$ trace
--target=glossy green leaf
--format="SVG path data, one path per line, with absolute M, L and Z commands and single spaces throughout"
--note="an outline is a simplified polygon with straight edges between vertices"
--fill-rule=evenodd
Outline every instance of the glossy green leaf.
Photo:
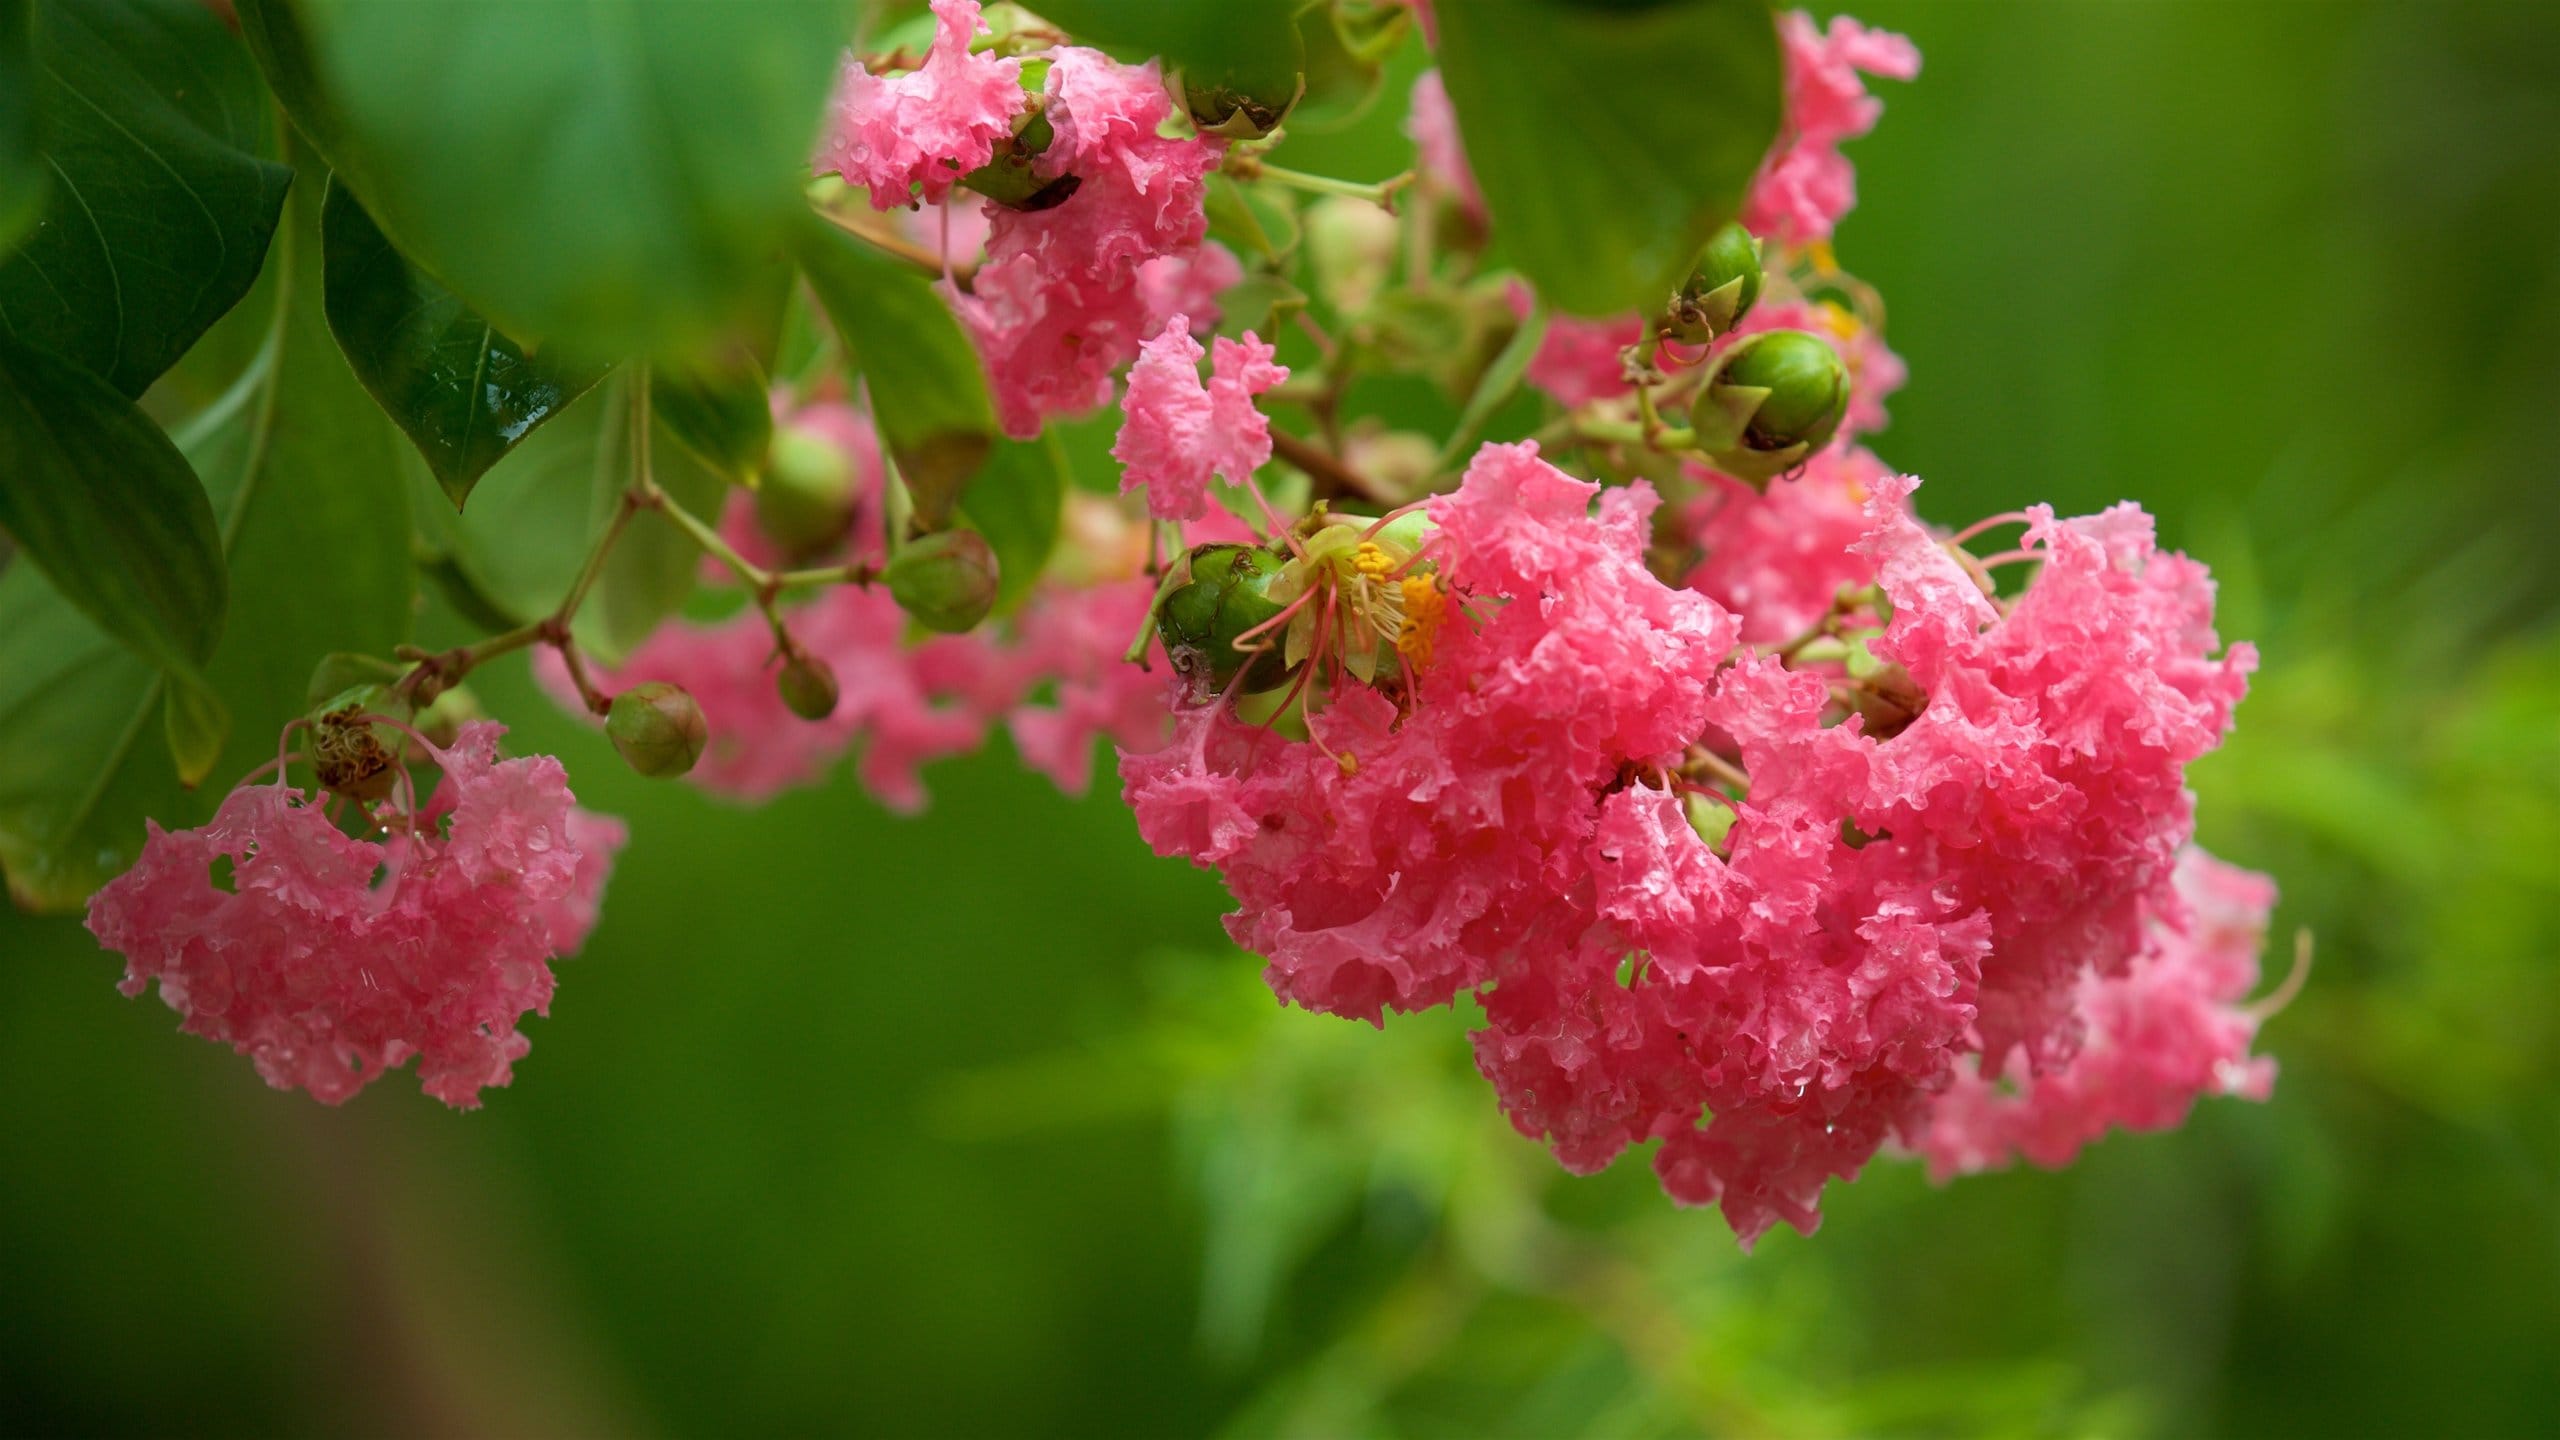
M 38 5 L 36 103 L 42 107 L 50 195 L 33 228 L 0 264 L 0 330 L 68 357 L 136 398 L 247 291 L 258 276 L 292 172 L 267 158 L 274 146 L 271 112 L 242 44 L 198 0 L 54 0 Z
M 915 501 L 918 516 L 930 527 L 946 522 L 994 440 L 993 414 L 978 356 L 953 315 L 925 277 L 832 225 L 813 220 L 803 226 L 799 253 L 808 279 L 869 391 L 872 408 Z
M 48 191 L 48 174 L 39 148 L 35 104 L 35 67 L 33 57 L 33 7 L 29 0 L 0 0 L 0 255 L 35 221 Z
M 42 909 L 70 909 L 138 853 L 145 816 L 170 826 L 200 823 L 231 781 L 275 754 L 280 728 L 303 710 L 305 687 L 317 658 L 335 650 L 386 654 L 407 635 L 414 593 L 400 437 L 355 380 L 324 327 L 318 266 L 319 195 L 317 181 L 295 201 L 268 263 L 283 270 L 268 344 L 254 364 L 212 408 L 180 428 L 175 438 L 209 496 L 230 573 L 228 617 L 204 675 L 233 722 L 201 789 L 190 795 L 174 775 L 157 672 L 121 648 L 24 565 L 0 575 L 0 864 L 19 903 Z M 191 706 L 181 701 L 169 725 L 184 732 Z
M 750 485 L 756 482 L 772 440 L 772 415 L 766 375 L 751 355 L 733 352 L 725 358 L 685 365 L 660 365 L 651 370 L 652 408 L 663 426 L 692 456 L 732 483 Z
M 570 407 L 559 421 L 534 435 L 485 477 L 472 503 L 438 539 L 437 547 L 467 592 L 494 606 L 512 623 L 523 623 L 556 609 L 630 481 L 632 380 L 617 373 Z M 703 562 L 699 548 L 662 514 L 645 511 L 633 517 L 575 620 L 580 646 L 607 663 L 618 661 L 679 607 L 693 590 Z M 706 520 L 716 516 L 728 484 L 673 443 L 660 425 L 651 439 L 651 473 L 675 501 Z
M 453 504 L 463 505 L 480 476 L 526 436 L 596 382 L 606 367 L 527 351 L 394 249 L 349 188 L 332 180 L 324 206 L 323 236 L 326 318 L 359 380 L 413 442 Z
M 1064 449 L 1056 435 L 1028 442 L 999 442 L 960 507 L 961 519 L 984 536 L 996 554 L 999 568 L 998 614 L 1017 607 L 1041 575 L 1058 541 L 1068 480 Z
M 110 635 L 156 667 L 193 673 L 209 658 L 221 630 L 227 583 L 213 512 L 186 458 L 132 402 L 86 370 L 48 353 L 0 336 L 0 524 L 61 595 Z
M 675 3 L 653 0 L 252 0 L 240 6 L 245 30 L 281 100 L 395 244 L 513 336 L 605 354 L 692 352 L 724 338 L 756 308 L 771 260 L 804 207 L 801 190 L 811 145 L 850 25 L 840 0 Z
M 1559 0 L 1470 0 L 1441 12 L 1440 67 L 1500 244 L 1546 299 L 1564 311 L 1588 316 L 1622 313 L 1664 298 L 1713 229 L 1732 218 L 1779 124 L 1782 76 L 1770 9 L 1758 0 L 1666 0 L 1646 6 L 1575 5 Z

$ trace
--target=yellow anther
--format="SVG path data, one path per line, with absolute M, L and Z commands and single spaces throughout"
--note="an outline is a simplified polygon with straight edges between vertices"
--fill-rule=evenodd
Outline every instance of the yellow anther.
M 1353 555 L 1354 566 L 1363 575 L 1372 579 L 1382 579 L 1395 569 L 1399 562 L 1374 542 L 1362 541 Z
M 1417 667 L 1427 667 L 1431 662 L 1437 633 L 1446 615 L 1446 601 L 1434 578 L 1424 574 L 1408 574 L 1400 582 L 1403 616 L 1395 641 L 1396 649 Z
M 1833 247 L 1828 240 L 1813 241 L 1805 247 L 1806 257 L 1817 275 L 1828 276 L 1839 273 L 1839 267 Z
M 1818 303 L 1818 308 L 1822 322 L 1833 334 L 1842 339 L 1854 339 L 1862 329 L 1860 321 L 1850 310 L 1832 301 L 1825 300 Z

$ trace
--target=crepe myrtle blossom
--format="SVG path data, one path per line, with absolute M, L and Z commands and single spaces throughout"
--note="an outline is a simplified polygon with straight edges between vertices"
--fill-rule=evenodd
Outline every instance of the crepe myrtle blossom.
M 448 748 L 414 736 L 414 759 L 434 764 L 442 775 L 427 805 L 406 814 L 387 804 L 372 812 L 385 839 L 352 839 L 333 822 L 319 795 L 276 779 L 235 787 L 203 828 L 168 831 L 152 823 L 138 862 L 91 898 L 87 924 L 103 946 L 126 957 L 122 991 L 132 997 L 156 980 L 162 1000 L 182 1017 L 181 1029 L 246 1054 L 269 1084 L 336 1105 L 415 1056 L 423 1090 L 457 1108 L 476 1108 L 483 1088 L 506 1085 L 531 1044 L 517 1027 L 526 1012 L 547 1014 L 555 983 L 549 962 L 583 945 L 625 831 L 620 821 L 576 809 L 561 764 L 549 755 L 499 759 L 500 724 L 467 724 Z
M 1835 17 L 1826 32 L 1804 11 L 1791 11 L 1778 18 L 1786 68 L 1785 105 L 1779 138 L 1752 184 L 1741 218 L 1753 232 L 1792 244 L 1824 243 L 1856 201 L 1855 171 L 1838 147 L 1873 130 L 1884 104 L 1867 91 L 1862 74 L 1907 81 L 1919 74 L 1920 53 L 1905 36 L 1868 28 L 1846 16 Z
M 1149 512 L 1160 520 L 1201 519 L 1208 507 L 1207 485 L 1212 476 L 1240 485 L 1271 457 L 1269 420 L 1255 407 L 1254 398 L 1285 381 L 1290 371 L 1274 362 L 1274 349 L 1249 331 L 1240 340 L 1217 338 L 1210 352 L 1212 370 L 1204 386 L 1198 371 L 1203 349 L 1190 335 L 1187 315 L 1170 315 L 1159 335 L 1146 342 L 1129 375 L 1123 403 L 1124 419 L 1111 454 L 1123 465 L 1122 491 L 1146 488 Z
M 1218 871 L 1239 904 L 1227 924 L 1285 1002 L 1371 1021 L 1475 991 L 1485 1010 L 1476 1057 L 1515 1124 L 1581 1172 L 1650 1141 L 1664 1189 L 1685 1204 L 1719 1204 L 1746 1244 L 1775 1223 L 1814 1228 L 1820 1191 L 1894 1143 L 1923 1144 L 1942 1094 L 1984 1116 L 2000 1110 L 1957 1088 L 1961 1075 L 2069 1076 L 2084 1063 L 2102 1079 L 2058 1080 L 2051 1111 L 2150 1124 L 2185 1080 L 2259 1094 L 2265 1074 L 2239 1027 L 2197 1009 L 2250 987 L 2264 907 L 2228 906 L 2212 932 L 2212 983 L 2195 982 L 2192 829 L 2182 767 L 2219 742 L 2255 657 L 2245 645 L 2218 654 L 2202 567 L 2153 546 L 2148 519 L 2130 506 L 2074 521 L 2031 510 L 2016 562 L 2038 571 L 2013 600 L 1996 600 L 1980 567 L 1910 515 L 1911 481 L 1845 457 L 1805 507 L 1821 523 L 1854 493 L 1857 528 L 1809 526 L 1822 553 L 1782 558 L 1764 581 L 1729 565 L 1705 578 L 1746 607 L 1753 587 L 1831 626 L 1869 626 L 1855 671 L 1842 647 L 1746 645 L 1754 626 L 1708 594 L 1664 584 L 1644 564 L 1654 498 L 1642 482 L 1609 491 L 1559 472 L 1527 444 L 1483 449 L 1455 492 L 1423 503 L 1428 528 L 1408 546 L 1340 522 L 1302 528 L 1260 595 L 1271 617 L 1235 632 L 1241 649 L 1322 607 L 1313 638 L 1178 710 L 1169 746 L 1121 758 L 1125 793 L 1150 844 Z M 1284 681 L 1326 690 L 1295 736 L 1237 713 L 1241 695 Z M 1336 623 L 1381 608 L 1373 576 L 1430 595 L 1431 631 Z M 1976 1147 L 2021 1147 L 1985 1118 L 1964 1132 Z M 1292 583 L 1290 572 L 1349 544 L 1349 561 Z M 1361 674 L 1345 656 L 1389 642 Z M 2223 887 L 2264 898 L 2263 879 Z
M 978 0 L 932 0 L 937 32 L 922 65 L 904 74 L 876 75 L 852 55 L 843 60 L 825 134 L 813 160 L 813 167 L 867 188 L 872 205 L 882 210 L 941 203 L 960 179 L 990 162 L 999 144 L 1009 140 L 1030 99 L 1020 86 L 1021 60 L 971 53 L 971 41 L 984 30 Z

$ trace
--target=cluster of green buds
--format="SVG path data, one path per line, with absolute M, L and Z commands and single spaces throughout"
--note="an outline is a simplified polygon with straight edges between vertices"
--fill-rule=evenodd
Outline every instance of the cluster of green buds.
M 1692 408 L 1690 419 L 1697 445 L 1720 470 L 1758 486 L 1794 469 L 1831 440 L 1846 415 L 1852 382 L 1838 351 L 1826 340 L 1802 330 L 1775 330 L 1747 337 L 1718 358 Z
M 1656 324 L 1661 334 L 1684 345 L 1704 345 L 1727 333 L 1746 316 L 1760 296 L 1764 282 L 1758 242 L 1740 223 L 1728 223 L 1714 234 L 1700 252 L 1686 280 L 1674 294 Z

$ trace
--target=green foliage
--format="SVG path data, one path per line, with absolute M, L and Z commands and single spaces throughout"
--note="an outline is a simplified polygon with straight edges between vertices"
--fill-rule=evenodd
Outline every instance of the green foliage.
M 828 223 L 811 218 L 803 223 L 797 250 L 809 282 L 865 384 L 878 425 L 914 499 L 917 516 L 930 528 L 945 524 L 987 456 L 994 439 L 994 420 L 978 355 L 927 278 Z
M 1710 234 L 1733 216 L 1779 122 L 1781 69 L 1769 10 L 1755 0 L 1674 0 L 1625 8 L 1570 5 L 1561 0 L 1477 0 L 1442 13 L 1441 70 L 1498 237 L 1544 298 L 1569 313 L 1600 316 L 1661 304 Z
M 519 624 L 552 612 L 575 579 L 595 537 L 619 507 L 634 470 L 634 383 L 629 372 L 616 373 L 567 408 L 557 421 L 533 433 L 482 479 L 467 510 L 428 526 L 426 545 L 496 620 Z M 643 512 L 632 517 L 572 625 L 580 645 L 609 664 L 622 658 L 691 595 L 703 559 L 700 550 L 663 513 Z M 670 496 L 695 514 L 715 515 L 728 486 L 653 423 L 648 458 L 649 471 Z
M 331 330 L 364 386 L 409 437 L 454 505 L 462 506 L 480 477 L 529 434 L 597 381 L 605 368 L 529 352 L 392 248 L 351 190 L 332 179 L 324 205 L 323 234 L 326 315 Z
M 774 430 L 765 372 L 750 353 L 734 351 L 717 359 L 678 366 L 658 366 L 651 371 L 652 408 L 665 427 L 698 460 L 733 483 L 752 486 L 765 465 Z
M 719 339 L 754 308 L 765 268 L 802 208 L 799 183 L 848 24 L 838 0 L 761 0 L 752 4 L 669 4 L 635 0 L 459 0 L 423 6 L 398 0 L 254 0 L 240 6 L 245 30 L 284 106 L 399 248 L 517 339 L 602 354 L 693 352 Z
M 1223 85 L 1243 93 L 1288 95 L 1293 92 L 1302 55 L 1290 0 L 1063 0 L 1031 7 L 1081 40 L 1134 62 L 1161 56 L 1168 70 L 1180 70 L 1192 87 Z
M 269 158 L 275 146 L 268 107 L 240 42 L 197 0 L 49 1 L 39 5 L 33 101 L 42 113 L 45 161 L 54 182 L 41 215 L 13 253 L 0 256 L 0 326 L 22 341 L 56 351 L 136 398 L 249 289 L 259 272 L 292 172 Z M 7 145 L 6 108 L 28 100 L 0 83 L 0 151 Z M 0 213 L 9 207 L 5 181 L 0 181 Z M 7 70 L 5 44 L 0 44 L 0 76 Z
M 32 0 L 0 0 L 0 255 L 34 222 L 44 203 L 49 187 L 37 129 Z
M 162 678 L 127 655 L 27 566 L 0 573 L 0 856 L 15 900 L 34 909 L 69 909 L 133 859 L 147 817 L 175 826 L 200 820 L 232 779 L 273 754 L 280 727 L 300 713 L 315 657 L 334 651 L 387 653 L 409 630 L 414 592 L 407 509 L 399 484 L 399 436 L 362 391 L 329 337 L 321 313 L 319 180 L 297 189 L 268 263 L 280 270 L 267 346 L 223 398 L 174 436 L 209 497 L 230 579 L 228 619 L 205 667 L 206 682 L 232 719 L 229 737 L 203 773 L 214 782 L 195 795 L 181 789 L 166 743 L 147 722 L 161 705 Z
M 1054 434 L 1034 441 L 998 441 L 980 475 L 972 482 L 960 507 L 960 520 L 986 537 L 998 562 L 1000 578 L 995 610 L 1000 616 L 1017 608 L 1040 578 L 1059 537 L 1068 477 L 1063 447 Z
M 216 759 L 229 721 L 201 671 L 222 630 L 227 578 L 212 510 L 188 461 L 134 404 L 89 372 L 46 352 L 0 337 L 0 525 L 68 603 L 168 679 L 167 734 L 179 776 L 189 785 L 201 781 Z

